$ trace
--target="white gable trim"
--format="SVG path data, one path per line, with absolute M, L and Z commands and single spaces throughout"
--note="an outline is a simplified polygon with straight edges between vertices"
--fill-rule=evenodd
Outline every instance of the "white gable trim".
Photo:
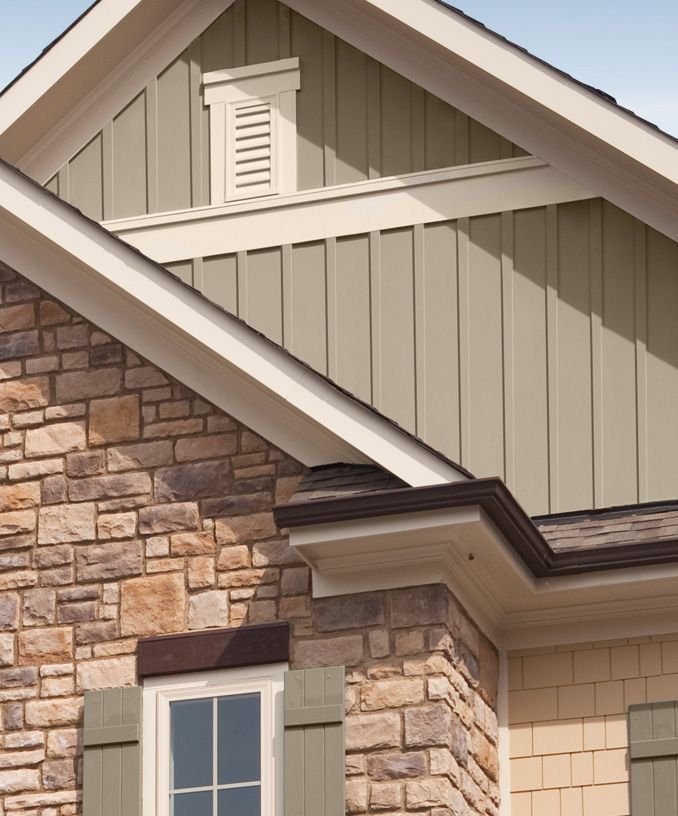
M 287 5 L 358 48 L 545 161 L 600 195 L 673 239 L 678 241 L 678 143 L 534 58 L 470 22 L 435 0 L 304 0 L 287 0 Z
M 228 315 L 94 223 L 7 166 L 0 165 L 0 244 L 5 262 L 192 389 L 308 466 L 338 462 L 374 462 L 414 486 L 462 480 L 467 476 L 410 435 L 347 394 L 232 316 Z

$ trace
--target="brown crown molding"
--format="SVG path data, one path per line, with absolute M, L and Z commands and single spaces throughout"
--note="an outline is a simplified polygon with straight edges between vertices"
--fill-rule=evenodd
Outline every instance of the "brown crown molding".
M 258 665 L 279 662 L 287 662 L 289 658 L 289 626 L 287 622 L 269 624 L 247 625 L 236 628 L 221 629 L 144 638 L 139 640 L 137 650 L 138 678 L 200 671 Z
M 596 547 L 553 551 L 536 526 L 500 478 L 492 477 L 432 486 L 397 489 L 337 498 L 313 500 L 276 506 L 273 514 L 279 527 L 289 528 L 390 515 L 455 508 L 473 505 L 479 506 L 492 521 L 512 549 L 535 578 L 546 578 L 605 570 L 664 564 L 678 561 L 678 540 L 674 539 Z

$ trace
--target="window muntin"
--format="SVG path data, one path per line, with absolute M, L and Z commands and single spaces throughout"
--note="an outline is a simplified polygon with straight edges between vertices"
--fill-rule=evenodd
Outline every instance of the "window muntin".
M 152 678 L 144 682 L 144 816 L 282 816 L 283 686 L 284 664 L 244 669 L 220 670 L 163 678 Z

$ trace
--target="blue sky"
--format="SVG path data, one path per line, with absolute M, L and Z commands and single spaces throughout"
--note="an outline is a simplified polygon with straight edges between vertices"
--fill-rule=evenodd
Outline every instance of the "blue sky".
M 678 137 L 678 48 L 675 40 L 678 29 L 678 0 L 582 0 L 455 0 L 463 11 L 505 36 L 579 79 L 604 90 L 616 97 L 619 102 Z M 90 5 L 90 0 L 0 0 L 0 87 L 4 86 L 56 36 Z

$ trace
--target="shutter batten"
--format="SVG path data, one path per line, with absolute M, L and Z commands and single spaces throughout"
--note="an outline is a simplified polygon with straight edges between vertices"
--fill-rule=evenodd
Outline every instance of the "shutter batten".
M 83 783 L 83 816 L 141 816 L 141 711 L 142 691 L 140 687 L 126 687 L 85 693 L 83 742 L 84 748 Z
M 285 672 L 285 749 L 284 754 L 285 772 L 285 816 L 345 816 L 344 666 Z

